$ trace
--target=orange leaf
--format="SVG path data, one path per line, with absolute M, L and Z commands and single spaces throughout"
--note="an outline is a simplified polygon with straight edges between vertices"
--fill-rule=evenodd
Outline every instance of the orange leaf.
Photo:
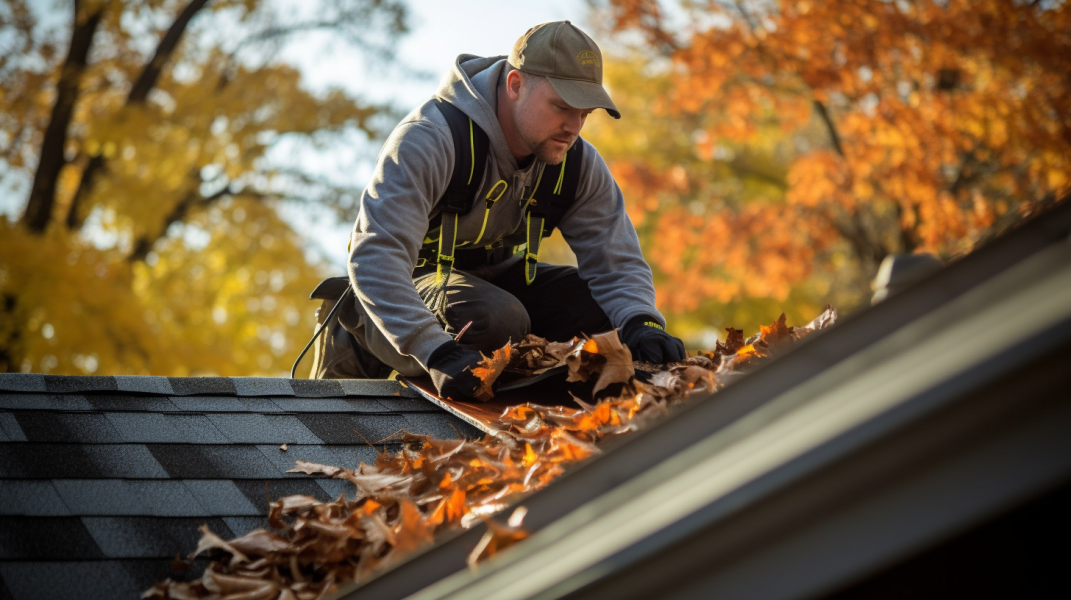
M 512 347 L 508 342 L 505 346 L 494 351 L 491 357 L 485 357 L 471 372 L 482 382 L 475 395 L 476 400 L 485 401 L 489 400 L 495 395 L 492 386 L 508 364 Z

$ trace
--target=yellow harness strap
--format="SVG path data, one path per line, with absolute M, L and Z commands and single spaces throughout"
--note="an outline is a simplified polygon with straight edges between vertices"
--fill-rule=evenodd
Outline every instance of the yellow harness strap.
M 539 216 L 534 216 L 529 212 L 527 216 L 527 248 L 525 256 L 525 276 L 527 285 L 531 285 L 535 279 L 537 270 L 539 249 L 544 225 L 544 219 Z

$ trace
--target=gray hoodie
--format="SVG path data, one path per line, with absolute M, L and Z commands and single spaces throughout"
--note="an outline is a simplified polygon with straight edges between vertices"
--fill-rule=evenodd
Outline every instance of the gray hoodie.
M 435 349 L 452 339 L 423 304 L 410 277 L 431 219 L 440 212 L 438 203 L 451 177 L 454 160 L 454 149 L 449 126 L 432 99 L 412 112 L 395 128 L 378 157 L 376 170 L 362 197 L 361 206 L 351 238 L 349 275 L 362 309 L 401 354 L 411 356 L 424 364 Z M 642 256 L 637 235 L 625 211 L 622 194 L 599 153 L 589 144 L 584 150 L 576 201 L 559 222 L 559 229 L 577 257 L 579 273 L 615 327 L 619 327 L 635 315 L 651 315 L 666 324 L 656 309 L 651 270 Z M 504 56 L 485 58 L 462 54 L 444 79 L 436 95 L 458 107 L 486 132 L 490 141 L 488 162 L 477 199 L 482 199 L 496 182 L 503 179 L 509 187 L 491 210 L 479 247 L 485 246 L 518 230 L 523 224 L 526 197 L 520 192 L 527 187 L 529 194 L 543 165 L 538 159 L 522 170 L 511 154 L 497 118 L 497 85 L 507 63 Z M 484 221 L 483 202 L 476 201 L 473 210 L 458 219 L 457 245 L 460 250 L 475 243 Z

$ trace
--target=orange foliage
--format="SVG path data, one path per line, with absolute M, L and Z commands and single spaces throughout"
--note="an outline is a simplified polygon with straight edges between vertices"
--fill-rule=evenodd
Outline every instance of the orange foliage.
M 649 47 L 669 56 L 666 84 L 626 88 L 640 97 L 626 117 L 652 106 L 656 117 L 640 118 L 669 120 L 685 131 L 692 156 L 667 162 L 664 146 L 609 161 L 630 203 L 630 215 L 639 228 L 654 228 L 644 247 L 660 278 L 662 307 L 672 312 L 693 311 L 703 298 L 725 303 L 760 296 L 784 302 L 791 290 L 821 268 L 836 273 L 830 251 L 842 248 L 868 274 L 887 253 L 929 251 L 947 257 L 964 253 L 1039 206 L 1055 200 L 1071 189 L 1071 26 L 1071 6 L 1064 2 L 828 0 L 789 1 L 687 2 L 672 8 L 655 0 L 607 0 L 616 31 L 640 32 Z M 760 174 L 769 184 L 759 192 L 724 189 L 724 172 L 711 169 L 714 162 L 730 166 L 735 177 L 747 177 L 742 153 L 768 143 L 777 138 L 786 172 Z

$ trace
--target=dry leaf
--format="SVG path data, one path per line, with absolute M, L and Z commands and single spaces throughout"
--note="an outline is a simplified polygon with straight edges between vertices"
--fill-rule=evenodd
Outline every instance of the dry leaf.
M 518 507 L 511 517 L 506 525 L 499 524 L 490 519 L 485 520 L 488 530 L 477 545 L 470 553 L 467 558 L 468 567 L 475 569 L 477 563 L 490 557 L 527 537 L 529 533 L 520 526 L 527 511 L 526 507 Z
M 577 398 L 578 408 L 526 404 L 507 408 L 491 425 L 502 433 L 479 440 L 442 440 L 402 432 L 399 452 L 378 454 L 373 465 L 362 463 L 356 470 L 298 461 L 291 472 L 350 480 L 358 490 L 356 497 L 344 495 L 329 503 L 297 494 L 270 502 L 269 523 L 283 534 L 258 529 L 236 540 L 224 541 L 205 528 L 196 553 L 217 550 L 229 556 L 215 557 L 200 580 L 190 583 L 166 580 L 146 591 L 143 597 L 155 600 L 248 600 L 252 599 L 317 600 L 335 588 L 335 582 L 353 581 L 432 542 L 437 531 L 487 521 L 488 531 L 468 559 L 472 566 L 527 536 L 521 525 L 525 510 L 519 507 L 504 526 L 490 519 L 518 497 L 551 483 L 570 465 L 600 452 L 599 442 L 648 426 L 668 413 L 673 405 L 720 388 L 725 379 L 739 374 L 738 366 L 764 360 L 767 349 L 787 345 L 811 330 L 788 327 L 781 318 L 745 345 L 742 331 L 730 329 L 728 339 L 714 351 L 651 372 L 649 383 L 631 380 L 633 363 L 614 332 L 557 346 L 533 335 L 525 338 L 510 355 L 511 369 L 533 369 L 565 361 L 576 378 L 600 377 L 595 386 L 602 391 L 609 382 L 625 383 L 617 397 L 605 397 L 596 403 Z M 830 308 L 814 327 L 827 327 L 836 316 Z
M 475 393 L 475 400 L 486 401 L 494 397 L 493 385 L 509 363 L 512 347 L 508 344 L 494 351 L 491 357 L 484 357 L 476 368 L 472 369 L 472 373 L 480 380 L 481 384 Z
M 285 443 L 280 446 L 280 450 L 284 451 L 284 452 L 288 450 L 288 444 Z
M 249 556 L 254 556 L 258 557 L 270 555 L 273 552 L 277 552 L 288 547 L 289 543 L 286 539 L 274 533 L 261 529 L 256 529 L 243 536 L 228 542 L 232 547 Z
M 620 342 L 617 330 L 593 336 L 591 341 L 595 343 L 598 354 L 606 360 L 601 369 L 593 391 L 597 394 L 611 384 L 628 382 L 634 375 L 635 371 L 630 350 Z
M 295 463 L 295 468 L 288 470 L 287 473 L 301 473 L 313 475 L 321 474 L 329 477 L 333 477 L 348 470 L 338 467 L 325 465 L 298 460 Z

